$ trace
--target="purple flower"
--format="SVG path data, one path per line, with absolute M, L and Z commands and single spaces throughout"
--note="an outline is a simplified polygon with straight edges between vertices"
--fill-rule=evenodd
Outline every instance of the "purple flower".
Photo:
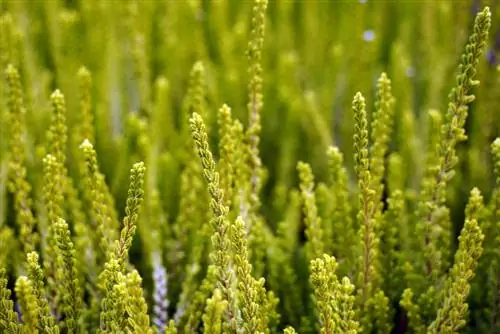
M 497 62 L 496 57 L 495 51 L 493 49 L 489 49 L 486 53 L 486 58 L 489 65 L 492 66 L 496 65 Z
M 375 32 L 372 30 L 367 30 L 363 32 L 363 39 L 368 42 L 370 42 L 374 40 L 375 38 Z
M 168 281 L 167 272 L 165 268 L 162 264 L 161 257 L 158 253 L 153 253 L 153 280 L 154 284 L 153 301 L 154 299 L 152 322 L 157 328 L 159 333 L 163 333 L 167 325 L 168 319 L 168 312 L 169 302 L 167 294 L 168 294 Z
M 22 318 L 22 313 L 19 303 L 16 301 L 14 305 L 14 311 L 17 313 L 18 319 L 20 322 Z

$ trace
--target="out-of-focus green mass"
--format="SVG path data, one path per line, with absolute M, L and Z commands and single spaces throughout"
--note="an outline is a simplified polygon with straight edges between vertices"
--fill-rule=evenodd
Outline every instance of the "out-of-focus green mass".
M 0 333 L 18 334 L 157 333 L 257 334 L 500 333 L 500 0 L 394 1 L 348 0 L 213 0 L 0 0 Z

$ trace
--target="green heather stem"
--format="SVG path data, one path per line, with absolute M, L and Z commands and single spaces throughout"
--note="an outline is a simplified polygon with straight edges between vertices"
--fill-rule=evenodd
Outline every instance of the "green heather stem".
M 38 330 L 44 333 L 53 334 L 58 334 L 60 330 L 54 318 L 50 312 L 49 303 L 46 297 L 46 294 L 44 280 L 44 274 L 42 269 L 39 264 L 39 256 L 35 251 L 27 254 L 27 262 L 28 278 L 32 283 L 33 293 L 37 301 L 37 306 L 39 310 L 38 317 Z
M 245 223 L 239 215 L 232 227 L 231 235 L 232 239 L 231 242 L 234 253 L 233 257 L 234 261 L 235 270 L 238 281 L 239 302 L 241 310 L 244 333 L 254 333 L 258 332 L 259 325 L 258 321 L 261 310 L 261 305 L 258 304 L 257 296 L 258 292 L 258 284 L 251 274 L 252 268 L 248 258 L 248 245 L 246 239 Z
M 85 196 L 87 197 L 87 201 L 91 206 L 90 216 L 92 225 L 91 225 L 94 230 L 93 246 L 97 248 L 97 258 L 99 262 L 104 262 L 106 258 L 106 252 L 108 251 L 112 238 L 117 233 L 113 229 L 109 212 L 109 208 L 106 204 L 103 192 L 104 182 L 104 177 L 98 170 L 96 153 L 92 145 L 88 140 L 84 140 L 80 147 L 86 162 L 85 174 L 84 178 L 86 189 Z
M 474 188 L 471 192 L 466 212 L 466 218 L 465 223 L 459 238 L 459 247 L 455 256 L 455 262 L 450 272 L 445 284 L 444 297 L 441 308 L 438 311 L 436 319 L 429 327 L 429 333 L 458 333 L 461 328 L 466 324 L 465 316 L 467 312 L 468 306 L 466 301 L 470 290 L 470 281 L 474 275 L 475 268 L 483 250 L 482 244 L 484 236 L 479 226 L 478 220 L 478 216 L 483 206 L 482 197 L 478 189 Z
M 26 131 L 25 108 L 23 104 L 22 91 L 19 73 L 12 65 L 8 65 L 6 72 L 8 87 L 8 101 L 10 133 L 11 133 L 9 145 L 10 150 L 9 173 L 9 181 L 8 183 L 9 191 L 14 194 L 14 203 L 16 214 L 16 222 L 20 231 L 20 238 L 25 253 L 35 250 L 39 239 L 35 230 L 36 221 L 33 214 L 31 194 L 31 186 L 27 180 L 27 176 L 26 161 L 27 157 L 26 146 Z
M 355 169 L 358 180 L 360 209 L 357 217 L 360 225 L 360 236 L 362 252 L 361 259 L 361 264 L 358 275 L 358 293 L 362 307 L 370 297 L 374 288 L 374 282 L 376 281 L 377 241 L 375 238 L 373 213 L 375 208 L 374 199 L 375 192 L 371 186 L 372 176 L 370 172 L 370 165 L 368 149 L 368 128 L 364 97 L 358 92 L 354 98 L 352 108 L 354 112 L 355 123 L 354 142 L 354 151 Z
M 122 267 L 125 267 L 128 260 L 128 253 L 136 230 L 139 212 L 144 195 L 143 187 L 144 181 L 144 176 L 146 168 L 143 162 L 138 162 L 133 165 L 130 174 L 130 183 L 125 211 L 126 215 L 123 221 L 123 226 L 121 231 L 119 240 L 116 246 L 116 256 L 118 261 Z
M 63 219 L 59 218 L 54 224 L 54 230 L 56 245 L 59 251 L 58 269 L 56 273 L 56 277 L 65 290 L 62 295 L 61 308 L 61 313 L 63 314 L 65 327 L 68 332 L 77 333 L 81 332 L 80 325 L 80 320 L 81 308 L 83 303 L 79 277 L 76 265 L 75 251 L 68 225 Z
M 214 233 L 212 237 L 213 250 L 210 256 L 212 262 L 215 266 L 217 281 L 217 286 L 220 290 L 223 298 L 228 304 L 225 311 L 225 326 L 228 326 L 228 331 L 235 334 L 238 330 L 236 304 L 236 297 L 233 290 L 234 276 L 234 270 L 232 267 L 229 232 L 230 225 L 227 217 L 228 209 L 225 204 L 224 199 L 224 195 L 219 184 L 219 175 L 208 144 L 206 129 L 203 120 L 199 114 L 194 113 L 190 119 L 190 124 L 193 136 L 203 170 L 203 174 L 208 185 L 208 189 L 211 197 L 210 207 L 213 214 L 212 224 Z
M 372 177 L 372 188 L 375 190 L 374 199 L 377 209 L 374 215 L 378 215 L 382 209 L 381 206 L 382 195 L 384 191 L 384 186 L 382 182 L 385 171 L 385 157 L 388 151 L 389 147 L 392 130 L 394 107 L 393 109 L 394 99 L 391 90 L 391 82 L 386 73 L 382 73 L 377 83 L 377 99 L 375 105 L 375 112 L 373 116 L 371 138 L 372 145 L 370 155 L 370 165 Z
M 491 23 L 491 14 L 489 8 L 485 7 L 476 17 L 474 24 L 474 31 L 465 47 L 465 51 L 462 55 L 461 62 L 458 68 L 458 74 L 456 78 L 456 85 L 449 94 L 449 102 L 444 122 L 441 128 L 441 135 L 439 143 L 439 162 L 436 167 L 432 166 L 432 182 L 422 188 L 418 214 L 420 229 L 429 230 L 425 226 L 433 223 L 436 213 L 446 200 L 446 187 L 455 173 L 454 169 L 458 162 L 456 151 L 456 144 L 467 139 L 464 128 L 468 112 L 468 105 L 476 98 L 468 93 L 472 88 L 479 85 L 479 81 L 475 80 L 477 66 L 485 48 Z M 424 249 L 433 241 L 428 232 L 423 232 L 423 245 Z M 432 274 L 432 258 L 427 257 L 425 265 L 425 274 Z
M 251 189 L 250 204 L 253 210 L 257 210 L 259 205 L 259 193 L 261 185 L 261 162 L 259 154 L 259 148 L 261 128 L 261 113 L 263 105 L 262 71 L 262 52 L 264 41 L 266 8 L 268 4 L 268 0 L 255 0 L 253 3 L 251 25 L 251 39 L 248 45 L 247 55 L 249 63 L 249 69 L 248 71 L 250 80 L 248 85 L 249 95 L 249 100 L 247 106 L 249 118 L 249 125 L 247 134 L 250 146 L 249 160 L 251 171 Z
M 76 334 L 153 333 L 267 334 L 448 333 L 500 333 L 500 116 L 497 103 L 500 91 L 500 6 L 477 7 L 489 1 L 300 1 L 281 0 L 221 1 L 193 0 L 126 1 L 0 0 L 0 265 L 0 333 L 17 334 L 72 333 Z
M 11 296 L 11 291 L 7 287 L 8 282 L 6 277 L 6 273 L 5 269 L 1 268 L 0 271 L 0 328 L 2 332 L 9 333 L 18 333 L 19 329 L 19 325 L 16 313 L 14 311 L 14 304 L 10 298 Z M 28 301 L 25 304 L 24 310 L 28 311 L 29 310 L 35 310 L 37 306 L 33 307 L 29 307 L 33 302 L 23 298 L 21 298 L 21 305 L 24 300 Z M 35 319 L 30 318 L 28 319 L 23 319 L 25 323 L 32 324 L 36 326 L 36 313 L 35 315 Z M 31 313 L 26 316 L 30 317 Z
M 215 289 L 212 297 L 207 300 L 207 304 L 205 312 L 203 316 L 204 332 L 206 334 L 218 334 L 222 332 L 222 327 L 224 310 L 227 308 L 227 301 L 223 300 L 221 293 L 219 289 Z
M 23 324 L 22 326 L 23 330 L 34 332 L 37 332 L 38 323 L 39 319 L 39 314 L 40 310 L 37 304 L 37 299 L 35 295 L 34 295 L 32 283 L 26 276 L 20 276 L 16 281 L 15 290 L 17 297 L 19 301 L 19 306 L 22 313 L 22 317 Z

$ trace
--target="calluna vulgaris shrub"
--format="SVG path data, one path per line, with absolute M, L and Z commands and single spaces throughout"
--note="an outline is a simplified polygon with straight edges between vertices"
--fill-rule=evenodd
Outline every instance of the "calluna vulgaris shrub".
M 0 201 L 0 333 L 459 333 L 500 333 L 500 136 L 500 2 L 488 1 L 424 1 L 203 1 L 1 0 L 0 5 Z

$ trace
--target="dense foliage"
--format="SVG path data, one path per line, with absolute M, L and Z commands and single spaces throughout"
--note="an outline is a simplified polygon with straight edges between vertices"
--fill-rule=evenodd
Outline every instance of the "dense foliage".
M 9 333 L 365 333 L 500 333 L 500 61 L 500 6 L 478 1 L 223 1 L 146 1 L 56 0 L 34 1 L 0 0 L 0 212 L 0 333 Z

